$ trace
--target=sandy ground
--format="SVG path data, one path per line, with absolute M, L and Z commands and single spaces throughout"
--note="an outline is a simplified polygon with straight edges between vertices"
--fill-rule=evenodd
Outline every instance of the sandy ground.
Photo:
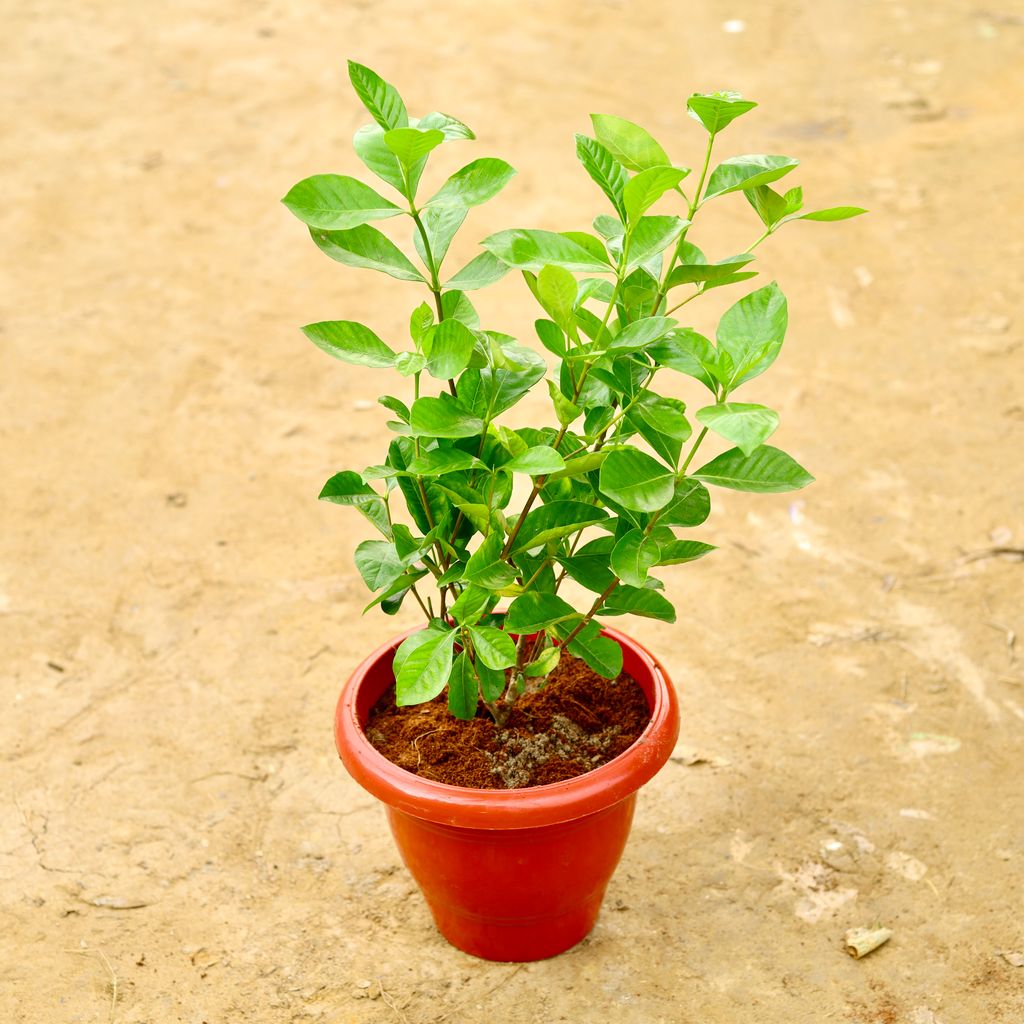
M 1024 564 L 1011 551 L 1024 546 L 1024 362 L 1020 241 L 1024 8 L 1004 2 L 634 3 L 184 2 L 8 2 L 3 5 L 2 302 L 0 578 L 0 1019 L 18 1024 L 585 1021 L 702 1024 L 983 1024 L 1024 1020 L 1024 901 L 1024 651 Z M 761 273 L 778 277 L 790 298 L 793 322 L 783 359 L 750 396 L 782 410 L 780 441 L 819 477 L 797 498 L 722 495 L 704 536 L 723 550 L 668 579 L 685 612 L 676 626 L 639 621 L 631 631 L 662 653 L 683 692 L 681 754 L 643 794 L 633 837 L 592 937 L 557 960 L 522 967 L 478 963 L 442 942 L 391 847 L 379 808 L 344 775 L 331 746 L 330 717 L 339 684 L 364 652 L 416 618 L 357 617 L 365 595 L 350 558 L 363 521 L 314 497 L 331 472 L 378 461 L 385 414 L 373 404 L 381 378 L 330 361 L 301 338 L 298 324 L 340 316 L 367 320 L 385 337 L 401 332 L 416 289 L 326 261 L 277 200 L 295 180 L 319 170 L 356 171 L 347 139 L 363 118 L 343 78 L 351 54 L 397 82 L 414 110 L 443 109 L 466 119 L 482 138 L 472 155 L 504 155 L 521 173 L 500 199 L 473 215 L 471 240 L 505 226 L 584 227 L 602 201 L 576 166 L 570 137 L 591 110 L 632 114 L 682 158 L 701 144 L 680 103 L 690 91 L 732 86 L 763 104 L 722 138 L 732 152 L 791 152 L 813 205 L 865 204 L 873 215 L 841 226 L 795 225 L 765 249 Z M 509 278 L 481 305 L 491 322 L 527 338 L 534 313 L 519 282 Z M 740 200 L 713 216 L 721 256 L 752 240 L 752 214 Z M 857 963 L 841 950 L 846 928 L 878 922 L 895 930 L 889 946 Z M 693 322 L 706 329 L 729 300 L 709 298 Z M 541 400 L 519 409 L 519 423 L 544 413 Z

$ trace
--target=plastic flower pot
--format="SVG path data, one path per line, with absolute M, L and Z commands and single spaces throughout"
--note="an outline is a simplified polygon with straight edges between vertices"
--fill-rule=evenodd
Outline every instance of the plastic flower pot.
M 661 663 L 641 645 L 613 628 L 602 631 L 623 649 L 624 668 L 642 687 L 653 716 L 639 739 L 612 761 L 572 780 L 516 790 L 485 790 L 452 786 L 418 777 L 387 760 L 367 740 L 364 730 L 372 707 L 393 681 L 393 654 L 407 633 L 395 638 L 364 659 L 343 688 L 335 713 L 335 740 L 344 765 L 355 780 L 385 805 L 389 823 L 403 860 L 422 891 L 439 930 L 450 943 L 467 953 L 493 961 L 520 962 L 549 958 L 574 946 L 593 929 L 603 897 L 627 841 L 638 791 L 667 761 L 678 737 L 678 709 L 672 685 Z

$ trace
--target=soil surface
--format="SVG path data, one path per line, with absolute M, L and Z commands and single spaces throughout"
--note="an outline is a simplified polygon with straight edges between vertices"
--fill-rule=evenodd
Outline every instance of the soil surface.
M 373 746 L 392 762 L 421 777 L 451 785 L 485 789 L 516 789 L 564 781 L 599 767 L 625 751 L 641 734 L 651 716 L 642 688 L 626 672 L 611 680 L 602 678 L 579 659 L 565 652 L 542 688 L 525 693 L 516 700 L 507 719 L 499 726 L 482 705 L 473 721 L 456 721 L 448 710 L 446 694 L 416 707 L 396 707 L 394 686 L 387 689 L 371 712 L 365 731 Z
M 764 1 L 338 2 L 42 0 L 3 4 L 2 273 L 0 277 L 0 694 L 0 1019 L 18 1024 L 407 1024 L 613 1020 L 627 1024 L 1015 1024 L 1024 1018 L 1024 651 L 1024 337 L 1021 179 L 1024 11 L 1018 0 Z M 577 166 L 571 137 L 595 110 L 641 121 L 681 160 L 700 160 L 701 131 L 682 110 L 688 92 L 734 87 L 762 105 L 722 133 L 722 153 L 792 153 L 810 208 L 859 203 L 872 214 L 840 225 L 793 223 L 758 249 L 759 281 L 779 280 L 791 303 L 791 329 L 778 364 L 744 392 L 782 413 L 778 442 L 818 477 L 799 495 L 716 494 L 712 519 L 694 535 L 720 546 L 709 558 L 663 573 L 680 621 L 627 624 L 666 664 L 681 693 L 682 737 L 675 758 L 641 794 L 633 832 L 594 933 L 568 955 L 526 967 L 480 963 L 443 943 L 391 844 L 380 808 L 342 772 L 331 742 L 332 709 L 342 680 L 367 652 L 417 621 L 416 611 L 358 617 L 367 597 L 352 561 L 353 543 L 370 535 L 356 513 L 314 500 L 331 473 L 380 461 L 387 414 L 375 404 L 386 375 L 333 362 L 302 337 L 298 325 L 329 318 L 365 319 L 384 339 L 402 339 L 419 289 L 328 261 L 278 200 L 299 178 L 322 171 L 362 174 L 348 140 L 363 120 L 342 69 L 350 54 L 387 74 L 415 111 L 447 110 L 475 127 L 481 142 L 445 148 L 444 171 L 484 154 L 506 157 L 520 172 L 499 199 L 474 211 L 450 261 L 460 267 L 486 233 L 508 227 L 585 228 L 604 200 Z M 741 252 L 759 233 L 751 210 L 739 199 L 710 205 L 695 242 L 718 232 L 708 258 Z M 513 274 L 479 301 L 487 323 L 529 340 L 536 309 Z M 846 929 L 879 923 L 894 937 L 860 962 L 842 951 Z M 705 334 L 732 299 L 723 288 L 684 308 Z M 512 427 L 546 420 L 550 403 L 539 393 L 505 419 Z M 679 379 L 678 395 L 697 407 L 699 388 Z

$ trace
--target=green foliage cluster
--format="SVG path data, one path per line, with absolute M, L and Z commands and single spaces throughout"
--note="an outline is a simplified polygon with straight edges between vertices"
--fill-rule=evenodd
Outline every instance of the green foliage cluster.
M 342 319 L 303 327 L 308 339 L 335 358 L 410 378 L 411 401 L 383 395 L 393 437 L 381 464 L 335 474 L 319 497 L 358 509 L 381 535 L 358 545 L 354 561 L 374 597 L 369 605 L 393 615 L 410 594 L 423 609 L 428 625 L 405 640 L 395 658 L 398 703 L 415 705 L 446 691 L 452 714 L 470 719 L 482 701 L 499 722 L 518 693 L 549 675 L 565 648 L 606 677 L 621 672 L 622 654 L 595 618 L 631 614 L 673 622 L 676 614 L 653 570 L 704 557 L 713 547 L 688 535 L 710 515 L 709 485 L 765 494 L 799 489 L 813 480 L 789 455 L 766 443 L 779 424 L 778 413 L 763 405 L 733 400 L 737 390 L 767 370 L 779 355 L 787 327 L 787 301 L 775 282 L 744 295 L 720 318 L 714 343 L 671 316 L 702 293 L 750 280 L 755 247 L 792 220 L 837 221 L 865 212 L 851 206 L 804 212 L 800 187 L 779 194 L 772 186 L 798 165 L 791 157 L 759 154 L 730 157 L 711 167 L 717 135 L 756 105 L 731 92 L 692 95 L 686 107 L 707 135 L 702 165 L 689 189 L 690 169 L 675 163 L 647 130 L 616 115 L 592 115 L 594 137 L 576 135 L 577 158 L 609 203 L 589 232 L 510 229 L 483 239 L 482 252 L 450 276 L 442 268 L 451 243 L 471 208 L 496 196 L 516 172 L 505 161 L 488 157 L 472 160 L 425 200 L 419 195 L 422 176 L 434 148 L 475 138 L 466 124 L 438 111 L 412 119 L 396 89 L 365 66 L 349 62 L 350 81 L 374 122 L 357 130 L 353 148 L 366 167 L 396 193 L 394 202 L 354 177 L 322 173 L 299 182 L 283 199 L 324 253 L 346 266 L 372 269 L 424 287 L 431 297 L 411 311 L 408 342 L 398 351 L 363 324 Z M 542 312 L 534 330 L 550 361 L 506 334 L 483 327 L 467 294 L 496 282 L 511 269 L 519 270 Z M 763 231 L 746 251 L 713 261 L 690 239 L 691 224 L 705 204 L 741 192 L 760 220 Z M 685 403 L 654 391 L 655 377 L 676 372 L 693 378 L 710 393 L 692 415 L 700 429 L 694 437 Z M 536 387 L 551 398 L 551 425 L 513 429 L 499 420 Z M 420 266 L 370 222 L 408 217 Z M 694 469 L 694 456 L 710 431 L 734 446 Z M 558 594 L 566 577 L 594 595 L 588 606 L 579 610 Z M 530 490 L 523 505 L 510 508 L 517 475 Z M 649 212 L 672 199 L 679 213 Z

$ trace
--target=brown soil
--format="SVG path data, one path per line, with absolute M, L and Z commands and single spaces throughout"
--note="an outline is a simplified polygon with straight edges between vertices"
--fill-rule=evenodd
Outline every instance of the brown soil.
M 472 721 L 459 721 L 450 715 L 444 694 L 429 703 L 411 707 L 396 707 L 394 686 L 386 690 L 371 713 L 366 733 L 374 747 L 395 764 L 419 776 L 451 785 L 485 789 L 516 789 L 564 781 L 601 766 L 626 750 L 639 736 L 651 717 L 642 689 L 626 672 L 611 681 L 598 675 L 579 659 L 565 653 L 542 689 L 526 693 L 516 701 L 506 722 L 500 727 L 482 706 Z

